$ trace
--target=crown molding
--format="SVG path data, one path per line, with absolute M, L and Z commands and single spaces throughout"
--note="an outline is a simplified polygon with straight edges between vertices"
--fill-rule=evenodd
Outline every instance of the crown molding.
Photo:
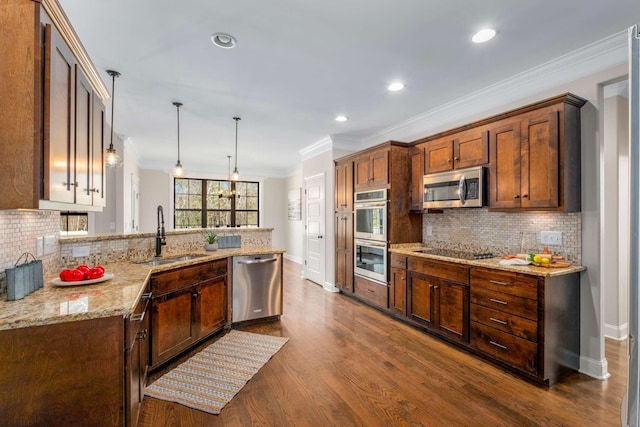
M 68 44 L 76 59 L 92 86 L 101 99 L 104 100 L 110 97 L 110 94 L 81 42 L 57 0 L 41 0 L 41 3 L 64 41 Z
M 459 121 L 517 100 L 604 70 L 613 66 L 628 62 L 627 41 L 627 30 L 620 32 L 496 83 L 463 97 L 459 98 L 363 138 L 362 143 L 367 147 L 389 140 L 413 140 L 453 126 Z
M 303 161 L 309 159 L 332 149 L 332 137 L 328 135 L 299 150 Z

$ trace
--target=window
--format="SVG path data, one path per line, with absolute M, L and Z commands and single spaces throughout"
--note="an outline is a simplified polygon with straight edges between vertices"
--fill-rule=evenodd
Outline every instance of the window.
M 88 214 L 85 212 L 60 212 L 60 227 L 61 235 L 84 235 L 88 234 Z
M 175 178 L 174 183 L 174 198 L 175 202 L 174 215 L 174 229 L 220 227 L 259 226 L 259 183 L 257 182 L 197 179 Z

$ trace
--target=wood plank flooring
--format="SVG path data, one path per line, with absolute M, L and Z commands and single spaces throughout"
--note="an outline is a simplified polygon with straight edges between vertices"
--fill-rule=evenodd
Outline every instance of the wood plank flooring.
M 290 338 L 289 342 L 265 365 L 217 416 L 148 397 L 144 401 L 139 425 L 147 427 L 182 426 L 448 426 L 619 426 L 621 401 L 626 389 L 626 341 L 607 340 L 606 353 L 611 377 L 603 381 L 576 373 L 550 389 L 531 384 L 491 364 L 389 317 L 344 295 L 326 292 L 319 286 L 300 278 L 300 265 L 285 260 L 284 297 L 284 313 L 280 321 L 246 326 L 238 329 Z

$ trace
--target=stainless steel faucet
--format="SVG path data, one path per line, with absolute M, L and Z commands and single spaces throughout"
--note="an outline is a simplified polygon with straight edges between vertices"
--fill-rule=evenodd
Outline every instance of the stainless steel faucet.
M 155 256 L 159 258 L 162 254 L 162 246 L 166 244 L 166 237 L 165 233 L 164 220 L 163 209 L 160 204 L 157 208 L 157 229 L 155 251 Z

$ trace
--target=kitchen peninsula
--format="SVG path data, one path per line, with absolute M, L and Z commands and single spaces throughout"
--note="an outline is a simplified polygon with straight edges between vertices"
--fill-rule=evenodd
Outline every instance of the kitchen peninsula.
M 55 419 L 71 425 L 124 425 L 135 425 L 143 395 L 148 366 L 159 367 L 166 361 L 231 324 L 231 261 L 234 256 L 265 254 L 281 254 L 285 251 L 270 246 L 270 229 L 251 229 L 255 239 L 243 239 L 243 247 L 220 249 L 209 252 L 203 250 L 199 230 L 194 241 L 194 230 L 168 233 L 170 254 L 175 255 L 178 247 L 191 246 L 188 259 L 157 265 L 150 265 L 139 262 L 148 260 L 154 242 L 145 235 L 115 235 L 61 239 L 61 252 L 72 254 L 78 247 L 91 246 L 90 257 L 64 259 L 65 267 L 91 261 L 103 263 L 107 272 L 115 274 L 113 278 L 105 282 L 81 286 L 53 286 L 50 281 L 57 276 L 57 272 L 46 273 L 44 288 L 18 301 L 0 301 L 0 346 L 6 350 L 0 356 L 0 389 L 5 396 L 0 401 L 0 412 L 9 416 L 5 421 L 12 425 L 45 424 L 47 419 Z M 126 248 L 129 243 L 136 247 L 137 259 L 117 251 L 93 252 L 103 245 L 119 244 Z M 260 241 L 261 233 L 265 239 L 264 244 L 252 244 Z M 169 279 L 172 289 L 166 288 L 165 278 Z M 163 304 L 172 299 L 180 304 Z M 140 249 L 139 244 L 148 245 L 149 249 Z M 163 319 L 171 319 L 170 323 L 163 323 Z M 168 261 L 169 254 L 160 259 Z

